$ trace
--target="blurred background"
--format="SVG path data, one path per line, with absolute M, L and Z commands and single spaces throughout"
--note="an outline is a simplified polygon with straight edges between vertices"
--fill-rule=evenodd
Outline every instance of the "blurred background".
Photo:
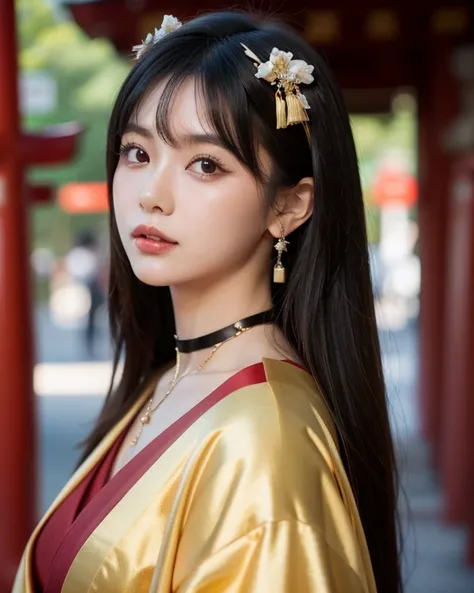
M 470 2 L 387 0 L 361 0 L 356 7 L 350 0 L 273 2 L 260 1 L 258 9 L 271 9 L 299 29 L 327 59 L 344 90 L 356 140 L 366 208 L 375 298 L 392 421 L 401 475 L 400 507 L 403 523 L 403 567 L 407 593 L 474 593 L 474 384 L 473 380 L 474 290 L 474 9 Z M 105 179 L 105 144 L 108 115 L 119 86 L 130 68 L 130 50 L 170 12 L 184 20 L 205 9 L 224 8 L 226 3 L 158 0 L 0 0 L 0 484 L 12 484 L 0 494 L 0 593 L 9 591 L 9 580 L 31 527 L 68 479 L 78 457 L 78 444 L 84 438 L 101 406 L 110 379 L 112 351 L 107 322 L 108 230 Z

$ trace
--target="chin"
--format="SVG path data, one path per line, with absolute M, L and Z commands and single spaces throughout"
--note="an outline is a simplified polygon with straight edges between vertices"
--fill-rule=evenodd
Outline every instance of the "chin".
M 151 286 L 160 287 L 173 285 L 178 280 L 176 272 L 170 265 L 163 265 L 163 262 L 152 261 L 151 262 L 151 257 L 149 262 L 145 261 L 136 262 L 132 262 L 132 269 L 136 277 L 143 283 Z
M 187 287 L 201 290 L 204 287 L 208 287 L 211 277 L 214 278 L 217 276 L 207 269 L 203 270 L 198 269 L 196 265 L 186 265 L 180 266 L 163 260 L 159 261 L 157 259 L 148 261 L 139 261 L 131 262 L 133 272 L 140 281 L 150 286 L 159 287 L 182 288 Z

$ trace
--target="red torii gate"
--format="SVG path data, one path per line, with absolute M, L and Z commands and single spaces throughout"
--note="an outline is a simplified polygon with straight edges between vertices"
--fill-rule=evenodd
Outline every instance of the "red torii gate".
M 20 132 L 19 115 L 17 53 L 14 0 L 0 0 L 0 270 L 0 593 L 10 591 L 13 576 L 26 541 L 36 520 L 35 456 L 36 444 L 32 374 L 31 294 L 29 288 L 28 203 L 48 200 L 52 195 L 52 189 L 46 186 L 31 187 L 26 185 L 24 178 L 25 167 L 35 164 L 54 164 L 70 160 L 76 151 L 81 128 L 76 124 L 67 124 L 34 134 L 24 134 Z

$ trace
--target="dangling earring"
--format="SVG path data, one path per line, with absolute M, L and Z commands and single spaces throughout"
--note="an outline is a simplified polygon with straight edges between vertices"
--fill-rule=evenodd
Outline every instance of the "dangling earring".
M 287 251 L 287 245 L 290 243 L 285 239 L 284 228 L 280 221 L 281 230 L 281 234 L 280 238 L 274 247 L 278 253 L 277 257 L 277 261 L 274 267 L 273 279 L 274 283 L 284 283 L 286 279 L 285 268 L 282 263 L 282 253 Z

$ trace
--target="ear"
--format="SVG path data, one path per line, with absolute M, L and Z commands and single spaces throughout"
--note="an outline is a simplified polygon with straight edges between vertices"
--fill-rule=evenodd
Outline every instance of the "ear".
M 285 236 L 289 235 L 309 219 L 313 212 L 314 206 L 314 181 L 312 177 L 305 177 L 299 181 L 297 185 L 291 188 L 286 188 L 279 191 L 277 197 L 274 210 L 271 214 L 268 226 L 268 231 L 276 238 L 280 238 L 282 230 L 280 226 L 283 226 Z

